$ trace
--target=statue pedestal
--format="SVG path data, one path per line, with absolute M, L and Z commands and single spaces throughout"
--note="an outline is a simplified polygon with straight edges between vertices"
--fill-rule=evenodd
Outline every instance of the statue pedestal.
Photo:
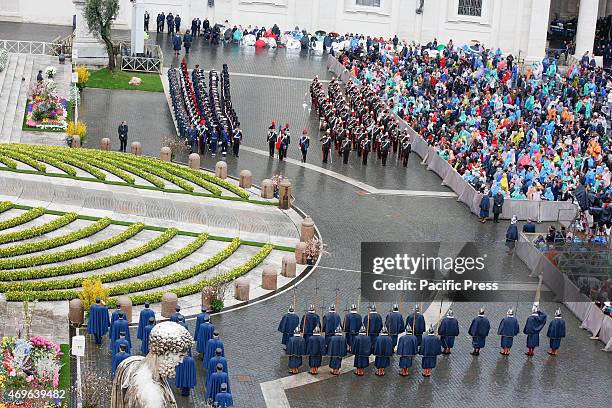
M 96 38 L 90 33 L 85 16 L 85 0 L 73 0 L 76 10 L 76 27 L 72 50 L 72 60 L 76 65 L 95 66 L 104 66 L 108 65 L 108 56 L 105 44 Z

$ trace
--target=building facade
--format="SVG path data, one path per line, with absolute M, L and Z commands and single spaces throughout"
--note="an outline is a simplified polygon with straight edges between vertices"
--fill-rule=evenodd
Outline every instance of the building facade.
M 366 0 L 144 0 L 145 8 L 151 16 L 153 28 L 155 16 L 160 12 L 180 14 L 186 24 L 194 17 L 207 18 L 212 22 L 222 22 L 228 19 L 231 24 L 246 26 L 270 26 L 277 23 L 282 30 L 291 30 L 297 27 L 313 32 L 320 30 L 388 37 L 396 34 L 402 39 L 418 42 L 428 42 L 436 38 L 443 43 L 452 38 L 456 45 L 477 40 L 491 47 L 498 48 L 529 60 L 540 59 L 544 53 L 549 20 L 557 16 L 563 19 L 579 17 L 579 24 L 576 38 L 578 55 L 592 48 L 596 18 L 612 13 L 612 0 Z M 75 9 L 72 0 L 0 0 L 0 20 L 71 25 Z M 116 22 L 117 28 L 129 28 L 131 19 L 131 0 L 121 0 L 120 12 Z

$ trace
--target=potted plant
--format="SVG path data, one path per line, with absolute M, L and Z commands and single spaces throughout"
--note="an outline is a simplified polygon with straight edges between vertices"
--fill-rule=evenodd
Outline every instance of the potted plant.
M 57 73 L 57 69 L 53 66 L 47 66 L 45 70 L 45 74 L 47 75 L 47 78 L 53 78 L 56 73 Z
M 308 265 L 313 265 L 320 255 L 321 254 L 329 254 L 325 251 L 326 245 L 322 243 L 323 242 L 316 237 L 312 237 L 306 244 L 306 248 L 305 252 L 306 256 L 306 261 Z

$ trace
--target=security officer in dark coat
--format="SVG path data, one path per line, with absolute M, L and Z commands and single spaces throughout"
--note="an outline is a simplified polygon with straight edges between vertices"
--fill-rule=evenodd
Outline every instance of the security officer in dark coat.
M 118 128 L 118 133 L 120 144 L 120 146 L 119 151 L 124 152 L 126 152 L 127 143 L 128 135 L 128 127 L 125 121 L 122 121 Z
M 275 147 L 277 140 L 277 135 L 274 121 L 272 121 L 271 125 L 268 130 L 267 137 L 266 141 L 267 140 L 269 147 L 269 153 L 270 157 L 274 158 Z

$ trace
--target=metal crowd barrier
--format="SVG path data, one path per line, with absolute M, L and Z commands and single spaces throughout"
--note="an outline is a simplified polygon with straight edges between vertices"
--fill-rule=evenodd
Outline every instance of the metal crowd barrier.
M 428 146 L 427 142 L 401 118 L 396 116 L 402 129 L 407 128 L 411 138 L 412 150 L 420 156 L 429 170 L 433 171 L 443 179 L 442 184 L 447 186 L 457 194 L 459 201 L 467 205 L 471 212 L 478 215 L 480 211 L 479 205 L 483 195 L 476 191 L 473 186 L 466 181 L 461 176 L 447 161 L 440 157 L 432 146 Z M 505 199 L 500 218 L 509 220 L 515 214 L 519 220 L 531 219 L 538 222 L 571 222 L 579 211 L 577 205 L 570 202 Z M 352 74 L 334 56 L 328 55 L 327 65 L 328 69 L 344 82 L 351 79 Z
M 38 55 L 58 56 L 62 50 L 62 43 L 58 43 L 34 41 L 8 40 L 4 40 L 0 39 L 0 48 L 4 48 L 10 53 L 16 53 Z

